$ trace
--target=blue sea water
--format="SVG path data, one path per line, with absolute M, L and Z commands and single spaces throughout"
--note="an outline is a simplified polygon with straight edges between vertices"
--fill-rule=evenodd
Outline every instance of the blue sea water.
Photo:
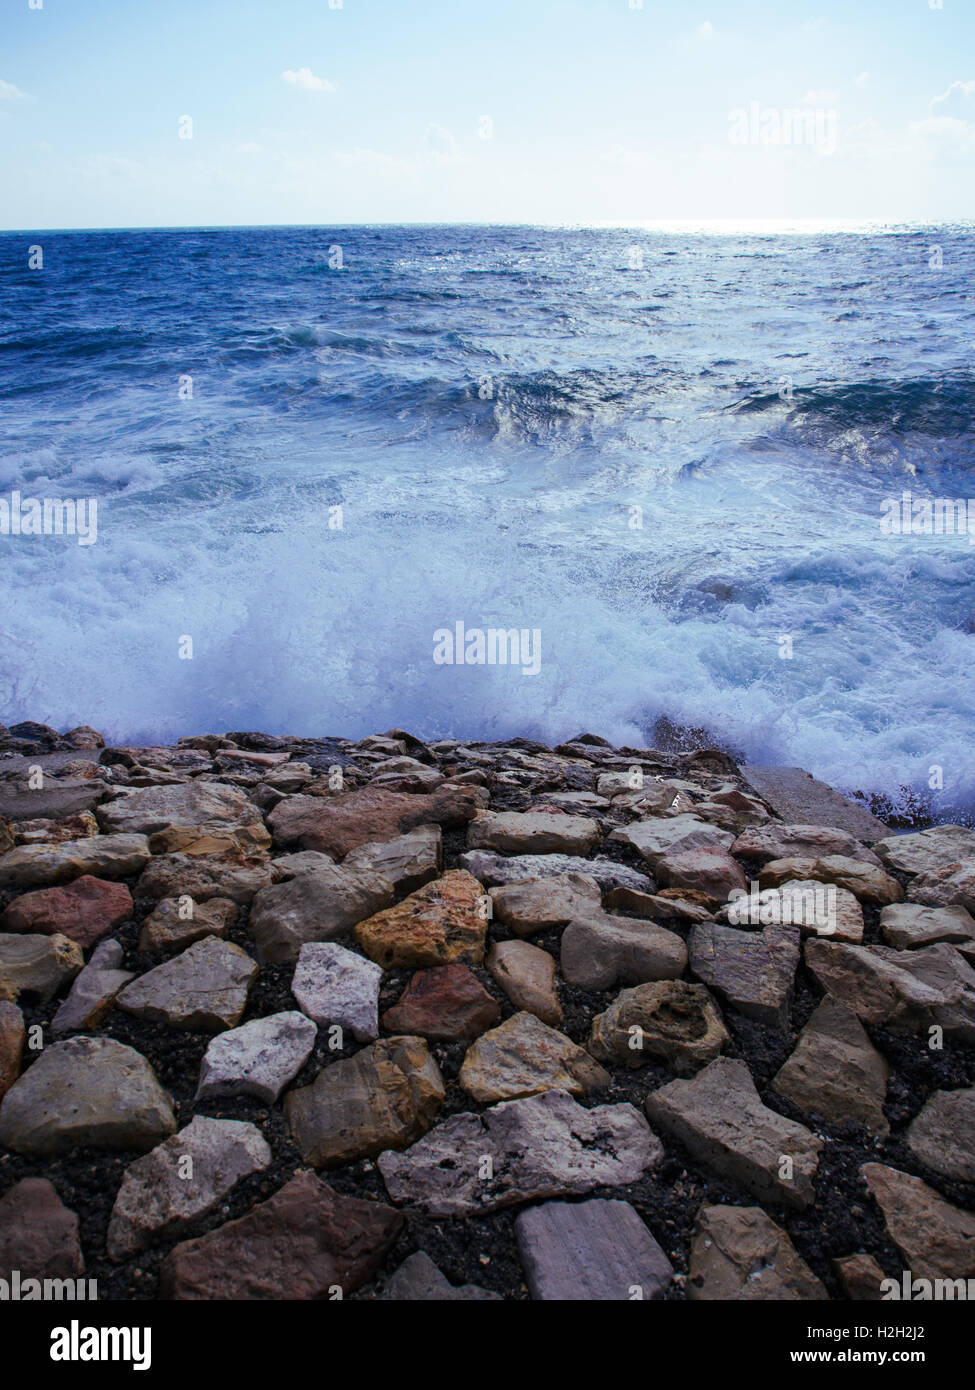
M 848 791 L 927 791 L 932 780 L 939 815 L 975 801 L 975 550 L 967 535 L 884 535 L 880 523 L 885 498 L 973 496 L 975 255 L 970 227 L 790 234 L 512 227 L 337 227 L 0 235 L 0 495 L 98 499 L 98 543 L 80 547 L 72 536 L 0 536 L 0 719 L 95 724 L 112 740 L 154 740 L 232 728 L 357 736 L 399 724 L 423 736 L 566 738 L 584 728 L 625 744 L 651 743 L 658 718 L 707 729 L 754 761 L 797 763 Z M 542 669 L 434 664 L 434 631 L 465 625 L 540 630 Z M 29 246 L 43 247 L 43 270 L 28 268 Z

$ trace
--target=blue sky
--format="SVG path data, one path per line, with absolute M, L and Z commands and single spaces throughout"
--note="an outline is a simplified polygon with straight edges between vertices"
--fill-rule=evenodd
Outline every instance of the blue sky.
M 691 0 L 691 4 L 628 0 L 341 0 L 241 0 L 41 0 L 0 1 L 0 227 L 8 229 L 154 225 L 478 221 L 599 223 L 712 219 L 967 219 L 975 213 L 975 9 L 970 0 L 841 0 L 785 6 L 772 0 Z M 789 135 L 784 111 L 819 113 L 801 140 Z M 746 112 L 747 135 L 732 141 L 733 112 Z M 183 116 L 192 118 L 192 139 L 178 138 Z

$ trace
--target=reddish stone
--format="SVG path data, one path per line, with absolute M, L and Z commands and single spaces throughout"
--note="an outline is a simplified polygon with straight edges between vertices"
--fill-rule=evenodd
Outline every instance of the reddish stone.
M 26 1032 L 22 1013 L 16 1004 L 2 999 L 0 1003 L 0 1101 L 19 1076 L 26 1038 Z
M 387 1032 L 421 1036 L 432 1040 L 471 1041 L 496 1024 L 500 1018 L 500 1006 L 465 965 L 451 964 L 415 972 L 397 1003 L 382 1016 L 382 1026 Z
M 77 726 L 63 735 L 66 743 L 76 750 L 90 750 L 102 748 L 106 745 L 104 737 L 90 726 Z
M 658 861 L 654 871 L 658 883 L 685 893 L 702 894 L 713 901 L 724 903 L 734 888 L 744 891 L 747 887 L 745 876 L 737 861 L 723 849 L 716 847 L 703 847 L 672 854 L 666 854 Z
M 13 1270 L 20 1270 L 21 1280 L 78 1278 L 83 1272 L 84 1266 L 79 1241 L 79 1222 L 77 1216 L 63 1205 L 54 1187 L 46 1178 L 23 1178 L 0 1199 L 0 1278 L 9 1281 Z
M 341 1196 L 311 1172 L 303 1172 L 244 1216 L 198 1238 L 178 1244 L 164 1261 L 160 1273 L 160 1297 L 181 1300 L 326 1300 L 337 1286 L 345 1295 L 357 1289 L 378 1271 L 405 1222 L 401 1214 L 385 1204 Z
M 29 892 L 15 899 L 0 917 L 0 933 L 62 934 L 87 949 L 118 925 L 132 916 L 133 902 L 129 889 L 122 884 L 101 880 L 90 875 L 83 875 L 64 887 L 56 887 Z
M 280 802 L 266 819 L 278 846 L 298 844 L 305 849 L 326 852 L 340 859 L 362 844 L 389 841 L 421 824 L 439 824 L 449 828 L 469 823 L 483 803 L 484 793 L 480 788 L 444 785 L 430 794 L 413 795 L 369 787 L 332 797 L 291 796 Z

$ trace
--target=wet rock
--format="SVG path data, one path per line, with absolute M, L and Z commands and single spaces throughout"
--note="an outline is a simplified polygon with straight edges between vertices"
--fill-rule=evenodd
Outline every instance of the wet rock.
M 564 1035 L 549 1027 L 532 1014 L 520 1011 L 494 1029 L 483 1034 L 469 1047 L 459 1074 L 459 1085 L 478 1102 L 491 1103 L 552 1090 L 564 1091 L 577 1098 L 609 1085 L 611 1077 L 593 1058 Z
M 937 907 L 961 906 L 970 913 L 975 913 L 975 864 L 971 861 L 950 863 L 918 875 L 913 881 L 910 888 L 910 899 L 925 905 Z M 1 868 L 4 861 L 0 861 Z
M 605 914 L 594 915 L 573 922 L 564 930 L 561 941 L 561 971 L 567 982 L 579 988 L 590 990 L 608 990 L 619 984 L 630 985 L 655 980 L 679 978 L 687 965 L 687 949 L 679 936 L 653 923 Z
M 315 1024 L 298 1011 L 288 1011 L 260 1018 L 218 1035 L 209 1043 L 201 1065 L 200 1077 L 195 1099 L 197 1103 L 220 1097 L 252 1096 L 270 1106 L 277 1100 L 281 1092 L 300 1072 L 315 1046 L 317 1031 Z
M 586 1110 L 565 1093 L 550 1091 L 539 1095 L 502 1103 L 478 1114 L 464 1112 L 444 1121 L 404 1153 L 386 1152 L 377 1161 L 391 1199 L 420 1209 L 435 1217 L 450 1217 L 490 1211 L 535 1199 L 588 1193 L 596 1187 L 627 1186 L 663 1160 L 663 1148 L 637 1110 L 629 1104 L 603 1105 Z
M 459 856 L 459 864 L 486 886 L 499 886 L 525 883 L 531 880 L 546 881 L 571 875 L 582 875 L 594 879 L 601 889 L 624 887 L 643 892 L 651 891 L 653 885 L 649 878 L 628 866 L 598 856 L 592 859 L 565 855 L 527 855 L 508 858 L 488 851 L 472 850 Z
M 904 891 L 899 882 L 881 868 L 855 859 L 835 855 L 817 859 L 793 857 L 771 861 L 762 869 L 759 881 L 763 888 L 779 887 L 792 880 L 812 880 L 833 884 L 854 894 L 858 899 L 883 906 L 903 900 Z
M 198 904 L 214 898 L 224 898 L 239 904 L 248 904 L 259 891 L 271 885 L 274 879 L 271 863 L 264 861 L 249 861 L 235 855 L 212 857 L 196 857 L 186 854 L 173 854 L 153 858 L 140 877 L 135 896 L 159 899 L 188 896 Z
M 662 856 L 657 860 L 654 871 L 657 882 L 665 887 L 701 893 L 717 903 L 725 903 L 734 889 L 744 893 L 747 886 L 745 875 L 736 861 L 723 848 L 705 847 Z
M 110 834 L 140 834 L 148 836 L 173 828 L 197 828 L 218 825 L 246 825 L 260 820 L 260 814 L 254 805 L 239 789 L 216 782 L 196 780 L 168 786 L 146 788 L 127 793 L 100 806 L 95 813 L 103 832 Z
M 883 1109 L 891 1067 L 875 1048 L 853 1010 L 839 1000 L 827 996 L 819 1005 L 801 1033 L 795 1050 L 770 1084 L 774 1091 L 808 1114 L 822 1117 L 829 1123 L 855 1123 L 877 1137 L 887 1137 L 889 1127 Z
M 907 1146 L 916 1159 L 934 1172 L 956 1182 L 975 1183 L 975 1088 L 953 1091 L 935 1090 L 909 1127 L 906 1136 Z
M 938 825 L 914 834 L 890 836 L 876 843 L 875 850 L 888 867 L 913 875 L 926 873 L 963 860 L 975 860 L 975 830 L 959 825 Z
M 805 943 L 806 965 L 822 988 L 854 1010 L 862 1022 L 868 1025 L 884 1024 L 898 1031 L 918 1032 L 940 1025 L 947 1035 L 975 1040 L 975 971 L 953 947 L 943 943 L 907 951 L 895 951 L 887 947 L 856 947 L 814 938 Z
M 165 899 L 157 905 L 144 924 L 139 939 L 138 948 L 140 952 L 174 952 L 207 936 L 224 936 L 237 919 L 238 905 L 228 898 L 212 898 L 197 905 L 189 895 L 181 898 Z
M 601 890 L 596 880 L 586 874 L 567 874 L 492 888 L 490 893 L 493 915 L 497 920 L 510 927 L 520 937 L 567 925 L 571 920 L 599 911 L 601 904 Z
M 408 1257 L 388 1280 L 380 1297 L 380 1301 L 501 1301 L 501 1296 L 475 1285 L 452 1286 L 425 1252 L 420 1251 Z
M 113 1150 L 147 1150 L 170 1135 L 176 1128 L 171 1102 L 145 1058 L 133 1049 L 108 1038 L 78 1037 L 46 1047 L 9 1091 L 0 1106 L 0 1143 L 21 1154 L 40 1155 L 59 1153 L 82 1147 Z
M 356 924 L 372 916 L 393 901 L 393 886 L 388 880 L 368 870 L 348 868 L 344 865 L 329 865 L 310 873 L 301 874 L 287 882 L 262 889 L 253 902 L 249 924 L 263 959 L 274 963 L 290 963 L 297 960 L 301 949 L 306 943 L 327 941 L 349 933 Z
M 732 853 L 747 858 L 754 858 L 763 863 L 776 860 L 793 858 L 806 859 L 820 859 L 837 855 L 876 866 L 881 862 L 877 854 L 851 835 L 842 830 L 823 825 L 803 824 L 791 825 L 771 822 L 764 825 L 747 828 L 740 834 L 732 847 Z
M 825 1288 L 799 1256 L 785 1232 L 758 1207 L 705 1205 L 699 1210 L 692 1239 L 687 1295 L 692 1300 L 747 1301 L 820 1301 L 829 1298 Z
M 853 1255 L 833 1260 L 832 1265 L 837 1278 L 847 1298 L 854 1301 L 881 1301 L 883 1297 L 882 1285 L 886 1278 L 885 1272 L 872 1256 L 861 1252 Z
M 107 1249 L 110 1259 L 121 1262 L 156 1241 L 176 1237 L 193 1221 L 215 1210 L 240 1180 L 267 1167 L 273 1158 L 270 1148 L 255 1125 L 238 1121 L 213 1119 L 197 1116 L 184 1128 L 126 1168 L 111 1214 L 107 1237 Z
M 670 1262 L 631 1204 L 619 1200 L 592 1199 L 578 1203 L 548 1202 L 521 1212 L 513 1222 L 518 1249 L 532 1299 L 548 1301 L 624 1301 L 661 1299 L 675 1273 Z
M 723 1178 L 738 1182 L 761 1201 L 802 1210 L 814 1199 L 813 1181 L 823 1141 L 803 1126 L 789 1120 L 763 1104 L 745 1062 L 719 1056 L 691 1080 L 677 1080 L 652 1093 L 646 1101 L 646 1112 L 653 1125 L 682 1145 L 696 1159 Z M 782 1159 L 791 1160 L 787 1168 Z
M 559 812 L 535 811 L 522 813 L 516 812 L 484 813 L 469 824 L 467 834 L 468 848 L 494 851 L 504 854 L 546 854 L 587 855 L 600 839 L 599 823 L 586 817 L 569 815 Z
M 43 889 L 25 894 L 15 899 L 0 916 L 0 932 L 63 935 L 88 949 L 115 927 L 132 917 L 133 903 L 128 888 L 121 884 L 103 881 L 89 875 L 83 875 L 65 887 Z
M 22 1012 L 16 1004 L 7 1000 L 0 1000 L 0 1102 L 19 1076 L 26 1040 L 26 1031 Z
M 366 954 L 384 968 L 411 968 L 461 962 L 479 964 L 483 961 L 487 921 L 487 904 L 481 884 L 467 872 L 454 870 L 410 895 L 400 903 L 362 921 L 355 929 L 355 938 Z
M 376 1274 L 404 1224 L 402 1215 L 381 1203 L 340 1196 L 313 1174 L 305 1171 L 292 1179 L 280 1191 L 236 1221 L 232 1221 L 202 1237 L 177 1245 L 164 1262 L 160 1272 L 160 1297 L 179 1300 L 319 1300 L 350 1294 Z
M 382 968 L 352 951 L 333 943 L 306 943 L 301 949 L 291 986 L 292 992 L 302 1012 L 320 1026 L 326 1028 L 337 1026 L 348 1030 L 358 1042 L 374 1041 L 379 1035 L 378 1005 Z
M 610 839 L 627 845 L 634 849 L 654 868 L 664 856 L 707 847 L 729 849 L 735 841 L 735 835 L 689 814 L 682 814 L 668 818 L 650 818 L 611 832 Z
M 290 1092 L 285 1098 L 284 1107 L 294 1141 L 305 1161 L 317 1167 L 334 1167 L 378 1154 L 389 1148 L 402 1148 L 423 1134 L 432 1124 L 445 1098 L 444 1083 L 436 1063 L 420 1037 L 397 1037 L 376 1042 L 349 1059 L 334 1062 L 321 1070 L 313 1084 Z
M 61 935 L 12 935 L 0 935 L 0 999 L 15 1002 L 22 996 L 35 997 L 45 1003 L 56 994 L 62 986 L 75 977 L 84 965 L 83 951 L 78 944 Z
M 58 1010 L 51 1024 L 51 1029 L 55 1036 L 97 1027 L 111 1008 L 119 991 L 135 977 L 134 973 L 120 968 L 123 958 L 123 948 L 118 941 L 105 941 L 100 944 L 93 953 L 89 962 L 75 979 L 69 994 Z
M 121 990 L 116 998 L 117 1006 L 137 1017 L 187 1031 L 216 1032 L 237 1026 L 246 1005 L 248 992 L 258 973 L 258 966 L 242 948 L 214 937 L 208 937 L 187 948 L 183 953 L 145 973 Z
M 149 861 L 150 853 L 147 838 L 142 835 L 101 835 L 87 840 L 69 841 L 54 845 L 26 845 L 14 849 L 0 859 L 0 887 L 28 888 L 66 883 L 86 875 L 111 879 L 128 877 L 139 873 Z
M 500 1006 L 465 965 L 453 964 L 420 971 L 414 974 L 397 1003 L 382 1015 L 382 1028 L 388 1032 L 421 1036 L 429 1040 L 470 1042 L 500 1019 Z
M 344 868 L 360 868 L 385 878 L 400 892 L 412 892 L 440 875 L 442 863 L 442 833 L 439 825 L 422 825 L 407 834 L 387 842 L 365 844 L 352 851 L 343 862 Z
M 787 1028 L 796 972 L 800 957 L 800 935 L 797 927 L 784 925 L 771 926 L 760 931 L 744 931 L 711 923 L 705 923 L 693 928 L 688 942 L 691 972 L 745 1015 L 780 1028 Z
M 28 1279 L 75 1279 L 83 1274 L 84 1264 L 79 1239 L 79 1219 L 61 1201 L 53 1185 L 45 1178 L 30 1177 L 19 1180 L 0 1200 L 0 1278 L 9 1283 L 14 1270 L 19 1271 L 21 1284 Z
M 446 784 L 427 794 L 412 795 L 369 787 L 326 798 L 293 796 L 278 804 L 267 818 L 276 844 L 283 847 L 298 843 L 302 849 L 325 851 L 341 859 L 360 846 L 392 840 L 423 824 L 438 824 L 446 828 L 464 825 L 472 819 L 486 796 L 482 789 Z
M 964 1211 L 949 1203 L 920 1179 L 878 1163 L 868 1163 L 861 1167 L 860 1172 L 884 1216 L 889 1236 L 904 1257 L 907 1267 L 914 1279 L 967 1279 L 975 1277 L 975 1213 Z
M 554 958 L 547 952 L 522 941 L 505 941 L 492 946 L 486 959 L 487 969 L 515 1007 L 534 1015 L 543 1022 L 554 1027 L 561 1023 L 562 1013 L 556 986 L 556 966 Z
M 956 944 L 975 945 L 975 920 L 966 909 L 958 905 L 939 908 L 909 902 L 885 907 L 880 914 L 880 927 L 885 940 L 891 947 L 900 950 L 911 949 L 943 941 Z
M 718 1009 L 705 987 L 680 980 L 669 980 L 645 984 L 621 992 L 606 1011 L 593 1019 L 588 1046 L 590 1053 L 602 1062 L 637 1068 L 651 1061 L 661 1062 L 679 1076 L 688 1076 L 717 1057 L 729 1039 Z

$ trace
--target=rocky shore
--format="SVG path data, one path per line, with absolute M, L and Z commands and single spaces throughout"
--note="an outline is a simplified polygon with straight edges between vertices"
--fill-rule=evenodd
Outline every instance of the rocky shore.
M 810 1300 L 880 1298 L 883 1279 L 975 1279 L 975 832 L 953 825 L 900 834 L 799 771 L 741 768 L 723 750 L 616 749 L 588 734 L 552 749 L 523 738 L 500 744 L 422 741 L 399 729 L 356 742 L 234 733 L 183 738 L 176 747 L 107 748 L 94 729 L 0 728 L 0 1279 L 94 1279 L 100 1299 L 575 1299 Z

